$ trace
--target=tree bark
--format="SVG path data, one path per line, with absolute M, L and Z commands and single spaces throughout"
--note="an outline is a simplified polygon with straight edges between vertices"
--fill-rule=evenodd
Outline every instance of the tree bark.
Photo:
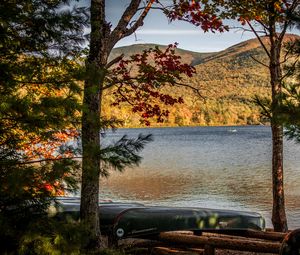
M 107 61 L 106 40 L 108 27 L 105 21 L 105 0 L 91 0 L 91 28 L 90 49 L 86 65 L 86 77 L 84 85 L 83 107 L 82 120 L 82 170 L 81 203 L 80 208 L 81 220 L 87 232 L 89 240 L 83 249 L 92 249 L 100 247 L 100 234 L 99 211 L 99 189 L 100 167 L 100 159 L 99 155 L 100 147 L 100 120 L 101 106 L 102 90 L 105 74 L 105 65 Z
M 115 29 L 111 32 L 110 26 L 105 19 L 105 0 L 91 0 L 91 5 L 90 10 L 91 14 L 90 19 L 91 24 L 90 45 L 90 49 L 86 65 L 86 77 L 84 85 L 82 124 L 82 170 L 81 203 L 80 208 L 81 220 L 87 232 L 89 241 L 87 245 L 82 248 L 90 250 L 101 246 L 100 239 L 99 202 L 100 158 L 100 120 L 102 95 L 104 88 L 104 82 L 107 70 L 107 65 L 108 57 L 113 47 L 120 39 L 133 33 L 138 27 L 143 25 L 143 21 L 154 1 L 155 0 L 149 0 L 145 9 L 130 28 L 127 27 L 135 14 L 137 13 L 141 0 L 132 0 L 124 12 L 120 21 Z
M 285 232 L 288 230 L 286 217 L 285 210 L 284 187 L 283 170 L 283 126 L 278 121 L 278 115 L 277 110 L 280 105 L 280 95 L 282 92 L 282 84 L 281 86 L 282 73 L 280 60 L 280 56 L 282 41 L 276 37 L 275 25 L 273 30 L 270 34 L 270 73 L 272 92 L 272 118 L 271 122 L 272 136 L 272 180 L 273 200 L 272 221 L 275 231 L 281 232 Z
M 287 222 L 285 210 L 284 188 L 283 179 L 283 129 L 281 125 L 274 123 L 271 125 L 272 131 L 272 140 L 273 144 L 272 153 L 273 153 L 272 158 L 272 174 L 273 196 L 273 200 L 272 221 L 275 231 L 280 232 L 287 232 L 288 228 L 287 226 Z

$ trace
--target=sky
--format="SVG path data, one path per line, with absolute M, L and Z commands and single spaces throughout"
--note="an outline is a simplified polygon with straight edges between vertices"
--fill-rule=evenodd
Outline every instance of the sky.
M 177 42 L 179 48 L 199 52 L 214 52 L 223 50 L 231 46 L 254 37 L 254 35 L 250 32 L 245 32 L 240 29 L 231 30 L 228 32 L 221 33 L 217 32 L 215 33 L 209 32 L 205 33 L 198 27 L 196 27 L 186 22 L 180 21 L 169 23 L 168 20 L 160 10 L 151 10 L 145 19 L 143 26 L 136 31 L 136 33 L 119 41 L 115 47 L 125 46 L 135 44 L 155 43 L 156 44 L 166 45 Z M 128 4 L 130 0 L 106 0 L 106 17 L 107 21 L 111 22 L 113 27 L 114 27 Z M 89 1 L 85 0 L 81 0 L 81 4 L 85 5 L 89 5 Z M 230 22 L 229 26 L 238 25 Z M 165 2 L 170 0 L 161 0 Z

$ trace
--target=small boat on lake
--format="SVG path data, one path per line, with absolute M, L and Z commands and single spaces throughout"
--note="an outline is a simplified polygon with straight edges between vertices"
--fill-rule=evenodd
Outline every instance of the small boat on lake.
M 193 231 L 229 231 L 252 230 L 265 230 L 265 220 L 260 214 L 252 212 L 246 212 L 231 210 L 223 210 L 202 208 L 184 207 L 148 206 L 138 203 L 123 203 L 107 201 L 101 201 L 99 204 L 101 231 L 103 234 L 112 236 L 116 239 L 120 239 L 130 237 L 141 237 L 154 235 L 168 231 L 180 231 L 184 230 Z M 80 201 L 79 198 L 59 198 L 57 207 L 54 213 L 56 217 L 64 217 L 68 215 L 79 218 Z
M 237 129 L 228 129 L 228 132 L 234 133 L 237 132 Z

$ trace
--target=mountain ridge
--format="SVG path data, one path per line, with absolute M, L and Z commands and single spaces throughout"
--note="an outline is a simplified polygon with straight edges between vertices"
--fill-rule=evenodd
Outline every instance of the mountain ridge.
M 110 54 L 110 59 L 112 59 L 122 54 L 124 54 L 126 58 L 127 57 L 134 54 L 139 53 L 146 49 L 153 48 L 158 46 L 159 48 L 163 50 L 167 48 L 167 45 L 153 44 L 134 44 L 132 45 L 125 46 L 114 48 L 112 51 L 111 56 Z M 183 61 L 189 64 L 195 65 L 194 61 L 196 62 L 202 59 L 211 55 L 211 54 L 215 54 L 215 52 L 202 52 L 204 53 L 191 51 L 179 48 L 177 48 L 175 52 L 181 56 Z
M 260 108 L 255 104 L 253 99 L 255 95 L 262 95 L 270 98 L 271 92 L 269 78 L 269 69 L 258 63 L 258 61 L 268 65 L 268 59 L 263 49 L 259 44 L 258 39 L 250 39 L 218 52 L 202 53 L 188 51 L 181 49 L 177 49 L 176 53 L 182 57 L 182 61 L 193 65 L 196 69 L 196 73 L 193 78 L 185 79 L 186 83 L 198 89 L 205 100 L 199 98 L 191 90 L 181 87 L 164 88 L 165 92 L 171 95 L 178 96 L 183 96 L 185 103 L 169 108 L 170 115 L 166 122 L 162 124 L 156 123 L 154 119 L 150 125 L 155 126 L 197 126 L 201 125 L 205 126 L 214 125 L 256 125 L 264 123 L 260 116 Z M 117 116 L 124 120 L 126 127 L 139 127 L 139 116 L 132 113 L 130 107 L 124 105 L 117 108 L 108 107 L 113 99 L 108 99 L 105 103 L 106 105 L 104 114 L 109 117 L 113 116 Z M 148 47 L 155 47 L 155 44 L 138 44 L 114 49 L 112 53 L 111 58 L 115 57 L 121 54 L 125 54 L 125 57 L 139 52 Z M 296 35 L 287 35 L 284 41 L 300 38 Z

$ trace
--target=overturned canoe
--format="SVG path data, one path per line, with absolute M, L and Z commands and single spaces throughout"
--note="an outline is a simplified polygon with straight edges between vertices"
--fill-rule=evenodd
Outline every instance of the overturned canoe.
M 265 219 L 258 213 L 229 210 L 224 210 L 201 208 L 186 208 L 176 207 L 154 206 L 148 206 L 138 203 L 119 203 L 108 201 L 103 201 L 99 203 L 100 221 L 102 233 L 113 236 L 118 239 L 130 237 L 136 237 L 154 235 L 162 232 L 169 231 L 187 230 L 196 231 L 219 231 L 230 230 L 232 231 L 254 229 L 252 230 L 264 230 L 265 226 Z M 79 212 L 80 202 L 78 198 L 58 198 L 59 204 L 57 214 L 59 217 L 68 215 L 72 215 L 79 218 Z

